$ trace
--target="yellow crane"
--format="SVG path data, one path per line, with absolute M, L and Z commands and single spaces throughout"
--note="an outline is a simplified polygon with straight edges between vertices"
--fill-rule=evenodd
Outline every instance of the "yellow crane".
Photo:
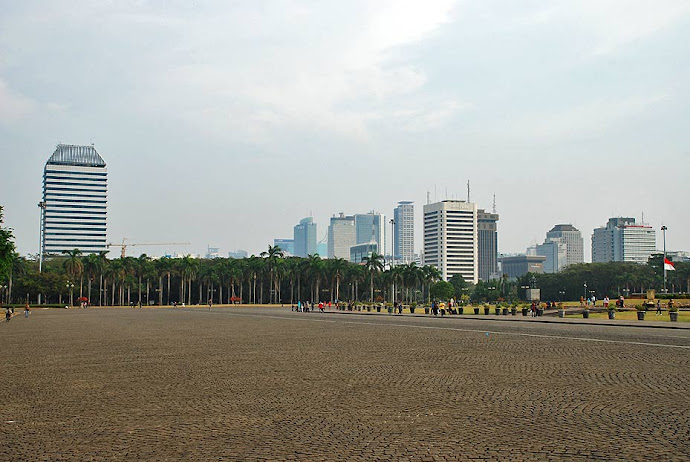
M 189 245 L 189 242 L 180 242 L 158 243 L 126 243 L 127 238 L 123 238 L 122 244 L 109 243 L 105 246 L 110 247 L 121 247 L 121 258 L 125 258 L 126 251 L 127 247 L 140 246 L 147 246 L 170 245 Z

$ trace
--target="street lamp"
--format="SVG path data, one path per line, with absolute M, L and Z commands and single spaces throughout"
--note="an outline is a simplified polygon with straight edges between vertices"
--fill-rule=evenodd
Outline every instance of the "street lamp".
M 562 302 L 564 301 L 565 293 L 566 293 L 564 288 L 563 290 L 559 291 L 560 297 L 560 301 Z
M 4 303 L 8 304 L 7 296 L 7 292 L 8 286 L 6 285 L 0 285 L 0 289 L 4 295 L 5 300 Z M 0 298 L 1 301 L 3 299 L 1 298 Z
M 667 257 L 666 252 L 666 232 L 667 228 L 664 224 L 661 228 L 663 235 L 663 260 L 662 264 L 663 268 L 663 289 L 664 293 L 667 293 L 667 280 L 666 259 Z
M 584 287 L 584 298 L 587 299 L 587 285 L 586 280 L 583 285 Z
M 75 286 L 72 282 L 68 281 L 67 280 L 66 287 L 66 288 L 70 290 L 70 306 L 73 306 L 73 290 Z

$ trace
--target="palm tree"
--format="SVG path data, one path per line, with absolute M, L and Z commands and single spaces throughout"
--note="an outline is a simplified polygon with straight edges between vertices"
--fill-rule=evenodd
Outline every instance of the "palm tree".
M 427 286 L 427 290 L 428 302 L 431 302 L 429 289 L 432 283 L 440 279 L 441 279 L 441 274 L 439 270 L 435 267 L 430 265 L 424 265 L 421 269 L 422 276 L 422 280 Z
M 318 254 L 308 255 L 308 260 L 307 273 L 311 279 L 312 291 L 312 302 L 318 303 L 320 300 L 320 294 L 319 290 L 320 282 L 324 272 L 324 265 L 323 261 Z
M 141 304 L 142 302 L 142 280 L 144 276 L 149 272 L 149 267 L 150 258 L 145 254 L 141 254 L 133 263 L 133 268 L 138 280 L 138 303 Z M 148 302 L 148 282 L 147 284 L 147 304 Z
M 273 287 L 270 292 L 269 297 L 269 302 L 274 304 L 274 297 L 272 297 L 274 290 L 277 296 L 278 289 L 276 281 L 274 277 L 274 271 L 277 264 L 278 259 L 282 258 L 284 254 L 282 250 L 279 246 L 270 246 L 269 244 L 267 252 L 261 252 L 260 256 L 265 259 L 266 267 L 269 274 L 269 279 L 270 283 Z
M 26 274 L 27 268 L 26 259 L 15 252 L 12 253 L 9 271 L 8 280 L 8 285 L 7 302 L 10 303 L 12 302 L 12 290 L 14 278 L 20 278 Z
M 370 301 L 373 302 L 374 300 L 374 276 L 383 270 L 384 266 L 383 262 L 384 256 L 373 251 L 370 256 L 364 257 L 362 260 L 366 269 L 370 276 Z
M 74 250 L 63 250 L 62 253 L 67 255 L 67 259 L 64 261 L 63 266 L 66 272 L 72 281 L 73 284 L 78 276 L 79 277 L 80 283 L 80 297 L 82 293 L 82 285 L 83 281 L 82 277 L 83 271 L 83 263 L 80 257 L 82 253 L 80 250 L 75 248 Z M 70 304 L 73 304 L 72 290 L 70 290 Z
M 333 279 L 336 285 L 335 296 L 336 301 L 340 300 L 339 293 L 340 282 L 341 282 L 347 270 L 350 265 L 345 259 L 339 258 L 328 260 L 329 264 L 329 268 Z
M 92 300 L 92 282 L 95 275 L 100 271 L 101 267 L 101 262 L 98 254 L 92 254 L 87 255 L 83 260 L 83 265 L 85 274 L 86 272 L 87 282 L 87 297 L 90 303 Z
M 164 275 L 167 275 L 167 300 L 166 304 L 169 305 L 170 293 L 170 278 L 173 267 L 173 263 L 170 257 L 162 257 L 156 261 L 155 266 L 158 277 L 158 302 L 159 306 L 163 305 L 163 285 L 162 280 Z

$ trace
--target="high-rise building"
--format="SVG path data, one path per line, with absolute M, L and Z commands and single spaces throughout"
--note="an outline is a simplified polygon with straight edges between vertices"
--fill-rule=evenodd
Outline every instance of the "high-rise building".
M 350 248 L 356 244 L 355 216 L 345 216 L 342 212 L 337 216 L 333 216 L 330 220 L 330 224 L 328 228 L 328 258 L 342 258 L 349 261 L 350 257 Z
M 43 199 L 41 203 L 41 249 L 44 254 L 59 254 L 66 250 L 79 249 L 84 255 L 109 250 L 106 243 L 107 193 L 107 170 L 105 162 L 93 146 L 77 146 L 59 144 L 45 165 L 43 180 Z
M 650 256 L 656 252 L 656 232 L 651 226 L 643 224 L 636 224 L 635 218 L 625 217 L 609 218 L 606 227 L 595 228 L 592 237 L 592 262 L 605 262 L 618 261 L 642 263 L 646 263 Z
M 378 248 L 382 248 L 384 239 L 384 229 L 385 221 L 383 215 L 373 212 L 365 214 L 354 214 L 355 224 L 356 244 L 364 244 L 373 242 L 377 243 Z
M 536 254 L 546 257 L 544 268 L 544 273 L 555 273 L 560 271 L 571 264 L 583 263 L 584 259 L 583 243 L 583 239 L 580 231 L 570 224 L 557 224 L 547 233 L 544 243 L 536 246 Z
M 414 203 L 410 201 L 400 201 L 394 212 L 394 237 L 393 235 L 394 256 L 395 260 L 402 263 L 410 263 L 415 261 L 414 248 Z
M 515 255 L 513 256 L 505 256 L 501 257 L 501 261 L 502 273 L 511 279 L 518 278 L 528 273 L 544 273 L 544 264 L 546 257 L 537 255 Z
M 458 274 L 462 275 L 465 281 L 476 284 L 478 280 L 477 204 L 456 200 L 445 200 L 440 202 L 424 205 L 424 264 L 435 266 L 440 272 L 444 280 L 449 280 L 453 275 Z
M 279 247 L 286 255 L 290 256 L 294 255 L 295 250 L 294 247 L 294 239 L 274 239 L 273 245 Z
M 242 259 L 247 257 L 248 256 L 248 252 L 244 250 L 239 249 L 237 250 L 228 252 L 228 256 L 229 258 L 238 259 Z
M 477 213 L 478 243 L 478 262 L 479 279 L 485 281 L 490 280 L 498 271 L 498 243 L 497 222 L 499 219 L 499 215 L 495 213 L 488 213 L 480 208 Z
M 313 217 L 308 217 L 301 220 L 293 229 L 294 255 L 300 257 L 306 257 L 317 253 L 317 226 L 313 221 Z

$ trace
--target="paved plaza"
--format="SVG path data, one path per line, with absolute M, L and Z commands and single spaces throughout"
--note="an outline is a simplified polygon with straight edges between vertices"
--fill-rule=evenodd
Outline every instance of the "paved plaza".
M 223 461 L 293 460 L 316 461 L 349 460 L 690 460 L 690 330 L 493 320 L 334 313 L 296 313 L 287 308 L 234 308 L 34 310 L 29 319 L 19 316 L 0 326 L 3 354 L 0 361 L 3 395 L 0 411 L 0 460 L 86 460 L 182 460 Z

